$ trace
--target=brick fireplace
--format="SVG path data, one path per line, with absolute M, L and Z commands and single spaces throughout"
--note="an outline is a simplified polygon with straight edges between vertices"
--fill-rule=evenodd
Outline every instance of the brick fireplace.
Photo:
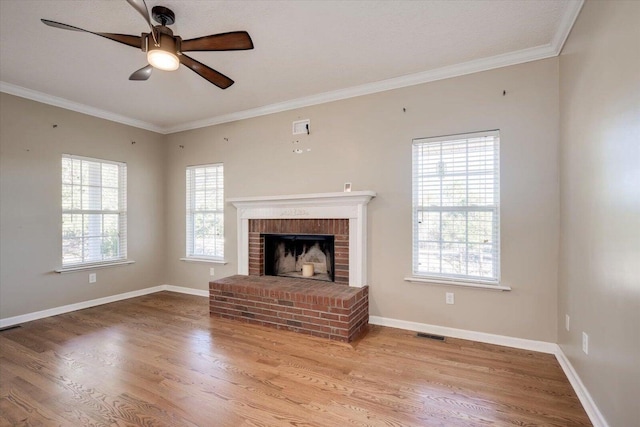
M 228 199 L 237 209 L 238 247 L 238 275 L 215 281 L 210 283 L 210 315 L 229 318 L 348 342 L 354 340 L 366 330 L 368 323 L 368 287 L 366 281 L 366 247 L 367 216 L 366 206 L 376 193 L 369 191 L 244 198 Z M 332 254 L 334 271 L 332 275 L 334 282 L 276 276 L 265 276 L 265 235 L 329 235 L 335 246 Z
M 335 269 L 334 283 L 349 285 L 349 219 L 282 219 L 249 219 L 249 276 L 260 276 L 265 275 L 265 234 L 307 235 L 329 235 L 334 237 L 334 250 L 333 255 L 335 259 L 334 265 Z
M 309 234 L 323 234 L 312 230 L 317 230 L 329 224 L 326 220 L 344 220 L 333 224 L 344 224 L 342 229 L 338 228 L 338 234 L 348 238 L 348 257 L 344 265 L 348 272 L 348 286 L 361 287 L 367 285 L 367 204 L 377 194 L 372 191 L 356 191 L 352 192 L 275 196 L 236 198 L 228 199 L 237 209 L 238 251 L 238 275 L 250 275 L 250 247 L 256 252 L 256 246 L 250 246 L 250 224 L 256 229 L 254 223 L 261 227 L 269 227 L 274 230 L 286 224 L 293 229 L 297 226 L 313 231 Z M 268 221 L 255 223 L 255 219 Z M 256 234 L 253 234 L 255 244 Z M 315 226 L 313 221 L 318 221 Z

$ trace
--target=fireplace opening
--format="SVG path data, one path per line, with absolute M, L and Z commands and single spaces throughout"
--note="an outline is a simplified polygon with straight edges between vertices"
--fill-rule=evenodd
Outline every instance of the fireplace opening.
M 335 277 L 334 250 L 334 243 L 335 239 L 333 235 L 299 234 L 263 234 L 264 240 L 264 275 L 302 278 L 334 282 Z

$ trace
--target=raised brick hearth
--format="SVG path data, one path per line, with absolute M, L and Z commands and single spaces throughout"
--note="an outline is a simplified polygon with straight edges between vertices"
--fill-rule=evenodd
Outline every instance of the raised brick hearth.
M 303 279 L 285 278 L 273 276 L 249 276 L 237 275 L 210 282 L 210 311 L 212 315 L 298 332 L 345 342 L 351 342 L 366 331 L 368 324 L 368 287 L 352 287 L 325 282 Z

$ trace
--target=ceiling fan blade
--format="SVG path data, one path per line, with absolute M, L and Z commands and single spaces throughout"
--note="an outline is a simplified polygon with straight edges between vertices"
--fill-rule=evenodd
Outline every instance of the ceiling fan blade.
M 142 48 L 142 38 L 139 36 L 128 35 L 120 34 L 106 33 L 95 32 L 91 34 L 93 34 L 118 42 L 130 46 L 137 48 Z
M 234 83 L 230 78 L 186 55 L 183 54 L 179 56 L 181 63 L 210 82 L 222 89 L 226 89 Z
M 146 5 L 145 0 L 127 0 L 128 3 L 135 9 L 136 9 L 145 20 L 148 24 L 152 31 L 153 33 L 153 26 L 150 17 L 148 9 Z
M 151 75 L 153 68 L 150 64 L 136 71 L 130 75 L 129 80 L 138 81 L 143 81 L 148 79 Z
M 41 19 L 42 22 L 47 25 L 56 28 L 74 31 L 85 32 L 103 37 L 126 45 L 138 48 L 142 48 L 142 38 L 138 36 L 119 34 L 108 33 L 94 32 L 70 25 L 48 20 L 44 19 Z
M 52 27 L 69 30 L 75 31 L 86 32 L 91 32 L 86 30 L 66 24 L 61 23 L 44 19 L 41 19 L 42 22 L 47 25 Z
M 250 35 L 245 31 L 238 31 L 232 32 L 211 35 L 188 40 L 183 40 L 181 46 L 181 51 L 185 52 L 192 51 L 217 51 L 240 50 L 248 50 L 254 48 Z

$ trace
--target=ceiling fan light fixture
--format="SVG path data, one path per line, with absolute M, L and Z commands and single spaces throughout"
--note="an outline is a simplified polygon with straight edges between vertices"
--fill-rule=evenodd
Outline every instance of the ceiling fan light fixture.
M 179 69 L 180 61 L 177 55 L 180 37 L 173 37 L 172 31 L 168 28 L 159 26 L 155 28 L 154 33 L 146 35 L 147 59 L 150 65 L 158 69 L 166 71 L 173 71 Z
M 166 71 L 173 71 L 178 69 L 180 64 L 179 58 L 174 54 L 160 48 L 156 48 L 148 51 L 147 55 L 147 59 L 150 65 L 151 65 L 155 68 Z

